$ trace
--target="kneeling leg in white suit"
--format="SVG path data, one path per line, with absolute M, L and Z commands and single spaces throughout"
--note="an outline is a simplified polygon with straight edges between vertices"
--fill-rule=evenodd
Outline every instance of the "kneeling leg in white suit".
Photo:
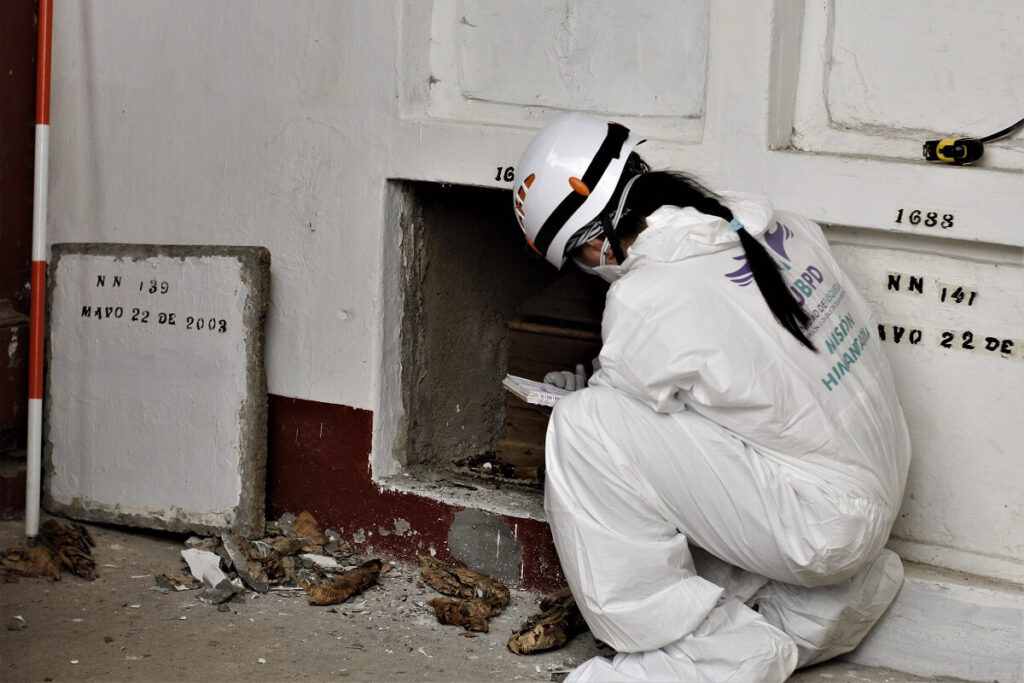
M 852 641 L 858 641 L 886 607 L 899 585 L 898 557 L 870 564 L 880 551 L 887 528 L 868 513 L 863 523 L 853 524 L 830 496 L 808 502 L 808 490 L 796 491 L 780 468 L 716 425 L 694 413 L 660 414 L 608 388 L 594 387 L 564 398 L 554 410 L 547 440 L 546 511 L 561 562 L 579 607 L 595 635 L 620 652 L 612 661 L 596 657 L 577 669 L 569 680 L 656 680 L 759 681 L 784 680 L 796 666 L 832 656 Z M 740 583 L 724 587 L 700 575 L 688 546 L 691 541 L 739 571 Z M 854 539 L 837 539 L 843 553 L 807 546 L 826 538 L 838 518 L 837 534 L 861 529 Z M 807 627 L 820 616 L 835 623 L 824 630 Z M 748 600 L 764 613 L 759 613 L 742 604 Z M 826 586 L 813 589 L 789 584 Z

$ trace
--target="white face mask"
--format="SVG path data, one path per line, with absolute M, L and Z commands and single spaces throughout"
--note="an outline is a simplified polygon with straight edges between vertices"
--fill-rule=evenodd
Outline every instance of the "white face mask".
M 573 262 L 579 269 L 588 274 L 600 277 L 610 284 L 621 277 L 621 267 L 616 264 L 604 264 L 606 254 L 609 247 L 609 243 L 607 238 L 602 246 L 600 264 L 594 267 L 589 266 L 580 259 L 573 257 Z
M 593 274 L 597 275 L 610 284 L 620 278 L 622 274 L 620 265 L 613 265 L 609 264 L 592 268 Z
M 621 264 L 605 264 L 606 256 L 610 247 L 610 241 L 606 238 L 602 245 L 599 265 L 593 270 L 607 282 L 611 283 L 621 277 Z M 626 185 L 626 191 L 628 191 L 630 185 L 635 177 Z M 622 204 L 620 203 L 619 212 L 616 213 L 616 221 L 618 219 Z M 626 196 L 624 191 L 623 196 Z

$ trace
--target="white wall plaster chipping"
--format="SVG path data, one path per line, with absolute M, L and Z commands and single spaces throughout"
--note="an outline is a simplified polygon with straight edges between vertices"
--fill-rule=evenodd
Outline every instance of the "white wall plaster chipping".
M 144 245 L 56 245 L 51 282 L 48 391 L 47 400 L 47 507 L 97 521 L 127 522 L 158 528 L 200 531 L 230 527 L 246 532 L 262 529 L 266 440 L 266 391 L 262 367 L 262 316 L 267 295 L 269 254 L 260 248 L 148 247 Z

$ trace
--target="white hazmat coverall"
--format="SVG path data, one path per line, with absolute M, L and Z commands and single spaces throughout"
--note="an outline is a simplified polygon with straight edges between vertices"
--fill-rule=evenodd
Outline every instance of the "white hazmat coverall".
M 745 195 L 723 194 L 724 200 L 750 233 L 763 242 L 812 318 L 807 332 L 818 353 L 806 349 L 775 320 L 751 275 L 738 238 L 726 221 L 687 208 L 663 207 L 650 215 L 607 295 L 600 366 L 587 388 L 565 397 L 555 407 L 548 430 L 545 508 L 568 583 L 593 634 L 620 652 L 612 659 L 597 657 L 577 668 L 568 680 L 782 681 L 797 667 L 819 662 L 854 648 L 891 602 L 902 583 L 902 566 L 896 554 L 883 549 L 901 502 L 910 452 L 909 438 L 884 355 L 874 335 L 869 308 L 836 264 L 819 226 L 803 217 L 774 211 L 765 200 Z

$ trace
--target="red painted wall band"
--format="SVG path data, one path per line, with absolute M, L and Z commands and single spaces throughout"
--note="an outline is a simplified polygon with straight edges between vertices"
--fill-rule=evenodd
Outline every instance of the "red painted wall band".
M 47 265 L 45 261 L 33 261 L 31 277 L 30 332 L 29 355 L 29 399 L 43 399 L 43 349 L 46 282 L 46 269 Z
M 323 527 L 333 528 L 350 540 L 361 530 L 367 536 L 363 548 L 386 554 L 389 558 L 416 563 L 418 554 L 434 549 L 441 561 L 454 562 L 447 545 L 448 535 L 456 513 L 461 509 L 433 499 L 384 489 L 371 479 L 368 461 L 372 439 L 373 412 L 344 406 L 272 395 L 268 397 L 267 513 L 273 519 L 286 512 L 297 513 L 307 509 Z M 525 549 L 520 586 L 539 591 L 550 591 L 565 585 L 548 526 L 539 520 L 505 517 Z M 410 524 L 411 533 L 382 535 L 379 528 L 390 529 L 399 517 Z
M 36 124 L 50 125 L 50 90 L 52 27 L 52 0 L 39 0 L 39 12 L 37 58 L 36 120 Z

